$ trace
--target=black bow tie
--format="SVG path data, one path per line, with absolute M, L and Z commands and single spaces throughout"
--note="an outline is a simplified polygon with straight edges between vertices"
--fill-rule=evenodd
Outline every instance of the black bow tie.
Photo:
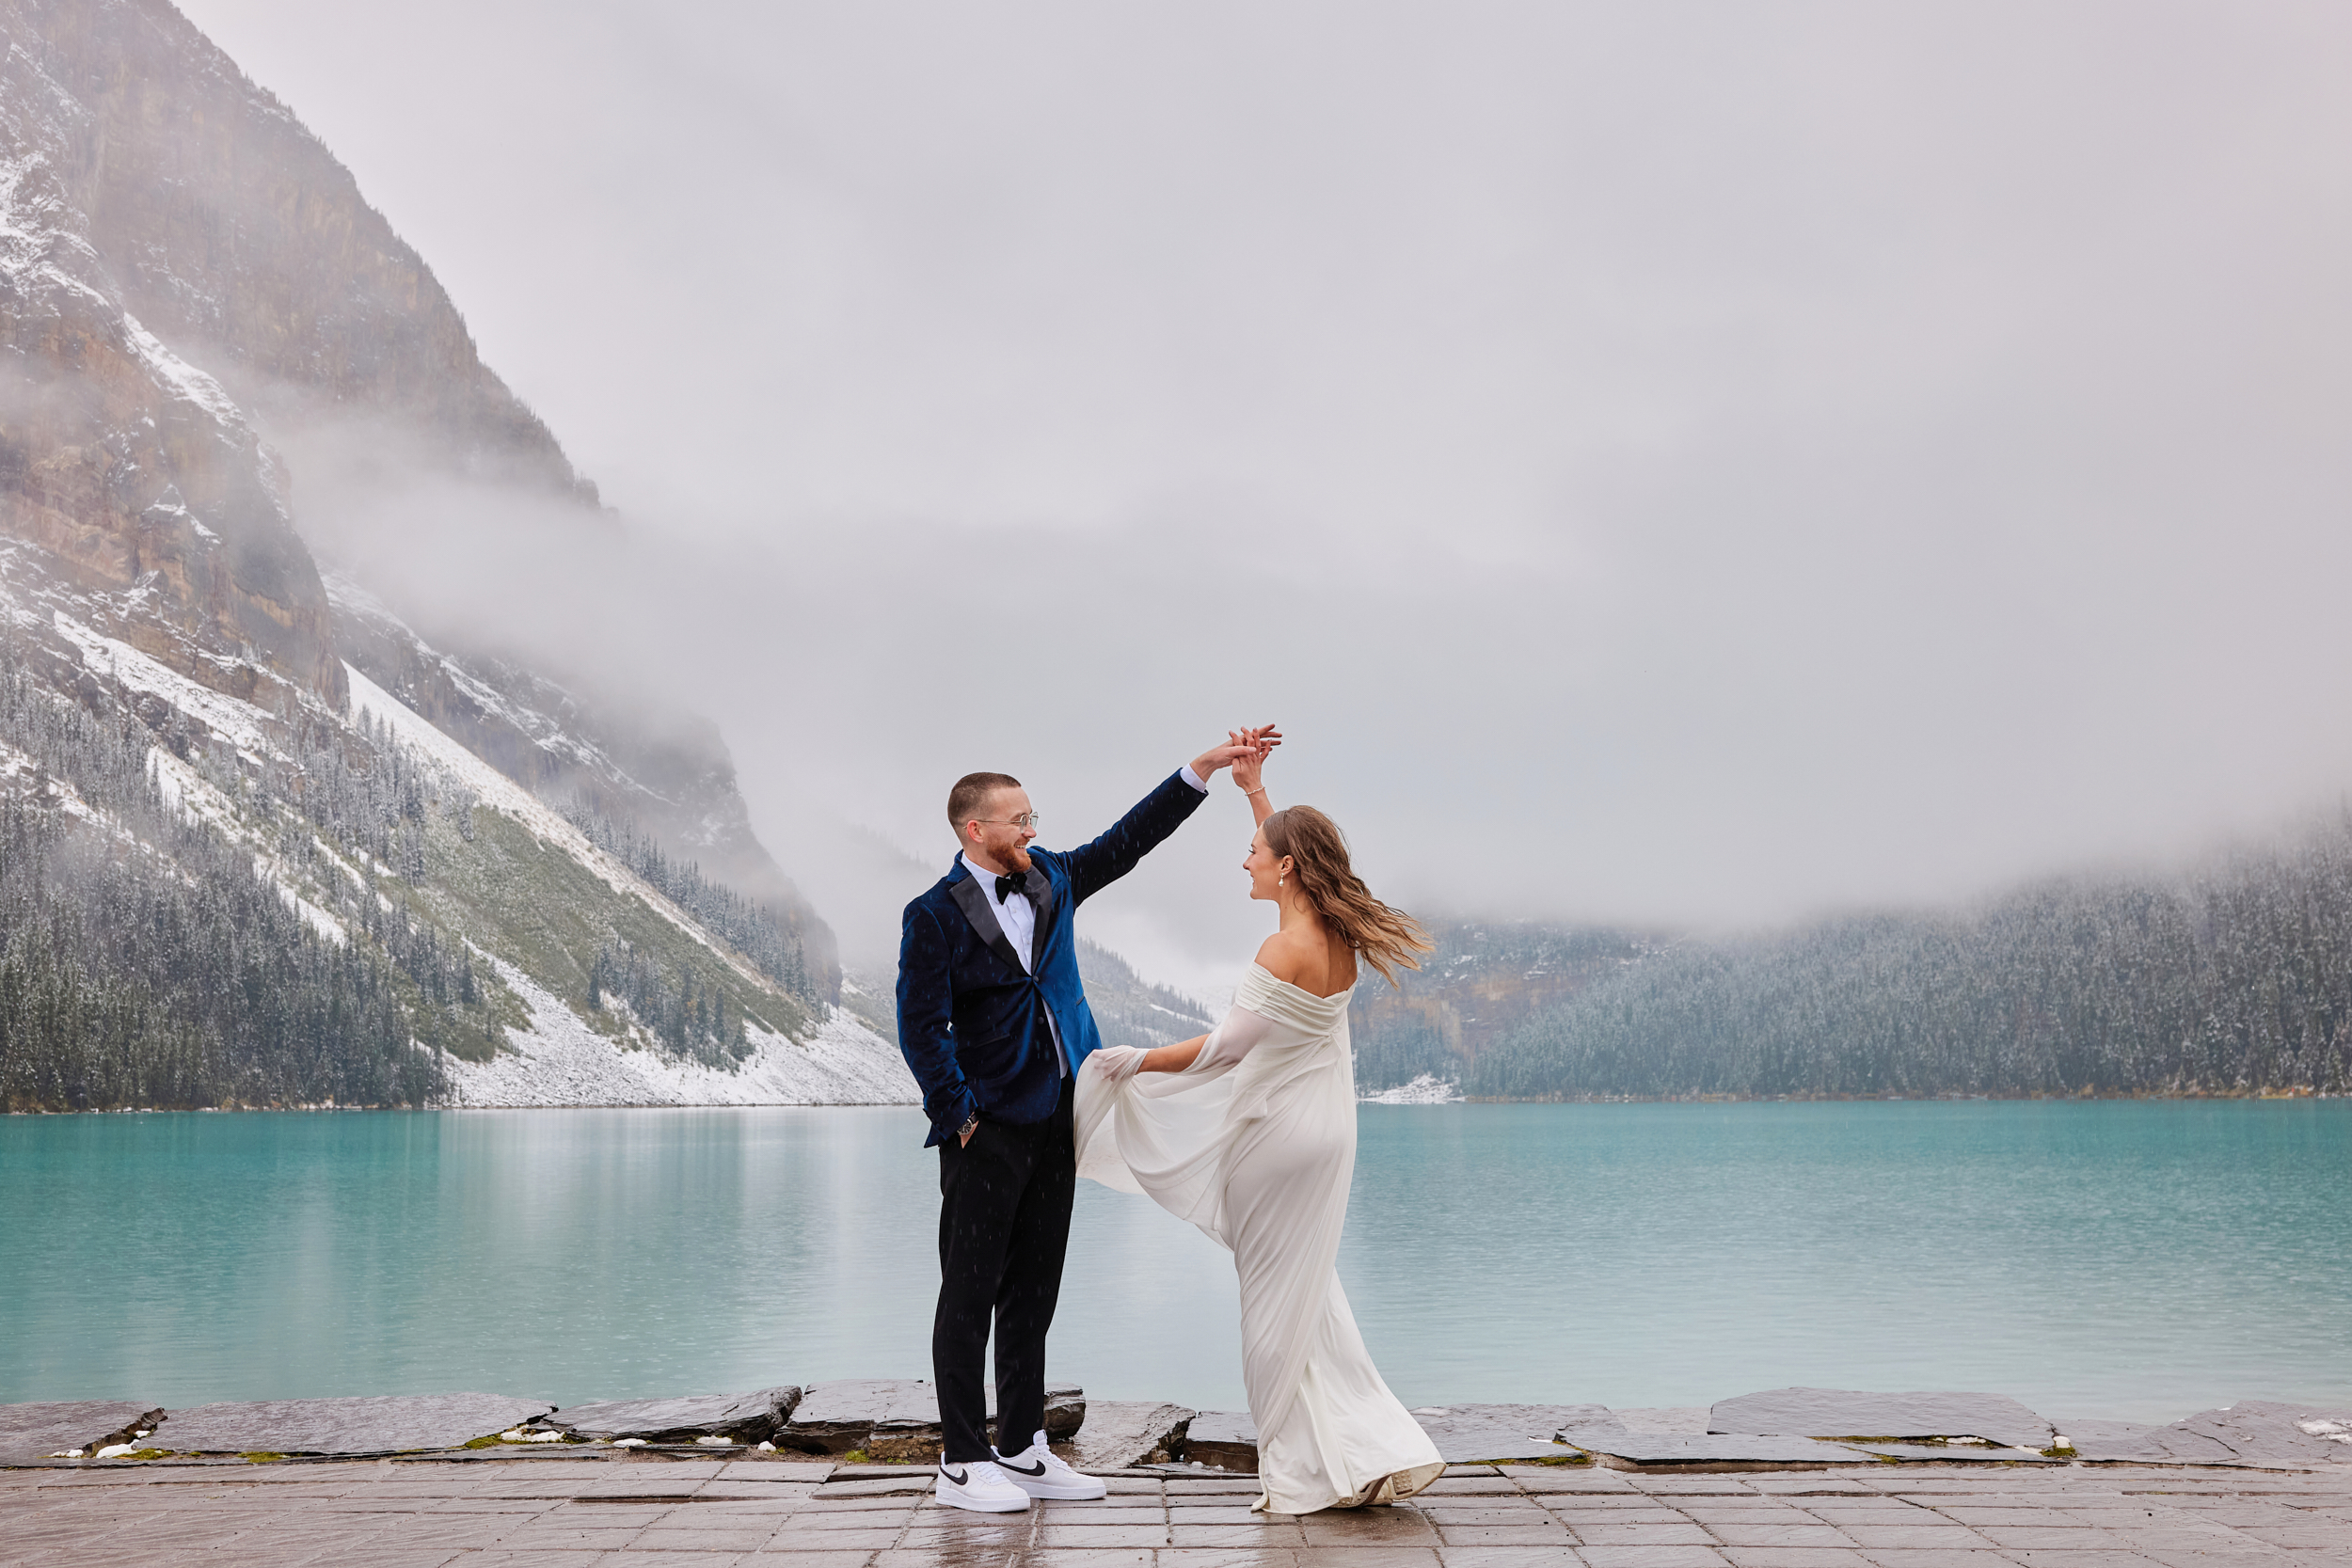
M 994 892 L 996 899 L 1001 906 L 1009 892 L 1020 892 L 1025 898 L 1026 871 L 1018 871 L 1008 876 L 999 875 L 994 880 Z

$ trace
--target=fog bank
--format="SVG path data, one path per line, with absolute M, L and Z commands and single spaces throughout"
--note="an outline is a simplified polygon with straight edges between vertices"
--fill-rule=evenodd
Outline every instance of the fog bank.
M 1676 924 L 1770 920 L 1828 906 L 1965 895 L 2063 864 L 2169 856 L 2333 800 L 2352 782 L 2352 626 L 2338 604 L 2350 559 L 2352 107 L 2338 80 L 2352 22 L 2339 7 L 1700 6 L 627 6 L 193 2 L 187 12 L 319 132 L 451 288 L 491 361 L 622 510 L 621 543 L 579 543 L 460 500 L 313 520 L 341 548 L 403 562 L 452 614 L 496 620 L 707 709 L 726 729 L 759 830 L 859 945 L 888 942 L 886 875 L 830 850 L 845 819 L 945 867 L 946 783 L 978 766 L 1027 780 L 1057 845 L 1092 831 L 1231 723 L 1279 720 L 1290 736 L 1271 784 L 1334 812 L 1383 893 L 1454 909 Z M 1246 812 L 1223 796 L 1095 914 L 1094 935 L 1174 978 L 1229 968 L 1263 922 L 1237 898 Z

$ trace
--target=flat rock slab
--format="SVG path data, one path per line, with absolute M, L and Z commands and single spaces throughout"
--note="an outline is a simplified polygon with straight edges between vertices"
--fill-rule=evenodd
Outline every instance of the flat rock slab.
M 1416 1409 L 1410 1413 L 1436 1444 L 1441 1457 L 1450 1465 L 1573 1457 L 1577 1450 L 1557 1441 L 1556 1434 L 1563 1427 L 1607 1422 L 1610 1412 L 1601 1405 L 1467 1404 Z
M 787 1422 L 787 1434 L 796 1439 L 823 1440 L 818 1446 L 825 1451 L 845 1451 L 831 1448 L 833 1439 L 861 1437 L 879 1427 L 937 1425 L 938 1412 L 935 1393 L 930 1383 L 913 1380 L 843 1380 L 808 1386 Z
M 1891 1444 L 1861 1443 L 1849 1445 L 1862 1452 L 1910 1462 L 1952 1463 L 1993 1462 L 2010 1464 L 2046 1464 L 2062 1463 L 2037 1449 L 1989 1445 Z
M 53 1453 L 79 1449 L 91 1453 L 108 1438 L 128 1439 L 135 1423 L 164 1414 L 154 1406 L 127 1402 L 53 1402 L 0 1405 L 0 1464 L 19 1464 L 47 1460 Z
M 2058 1420 L 2055 1424 L 2081 1460 L 2094 1462 L 2173 1464 L 2223 1464 L 2237 1458 L 2234 1450 L 2217 1438 L 2184 1430 L 2177 1425 L 2163 1426 L 2090 1418 Z
M 1046 1386 L 1042 1419 L 1049 1443 L 1068 1442 L 1075 1438 L 1086 1423 L 1089 1409 L 1081 1386 L 1068 1385 Z M 994 1392 L 992 1386 L 988 1403 L 988 1418 L 993 1432 L 996 1417 Z M 1021 1447 L 1026 1447 L 1036 1434 L 1032 1433 L 1010 1434 Z
M 1188 1426 L 1184 1441 L 1184 1457 L 1187 1462 L 1216 1466 L 1231 1472 L 1255 1475 L 1257 1467 L 1258 1433 L 1251 1417 L 1246 1412 L 1204 1412 L 1195 1417 Z
M 1129 1468 L 1153 1462 L 1152 1454 L 1160 1453 L 1162 1463 L 1181 1441 L 1185 1425 L 1199 1414 L 1189 1408 L 1162 1402 L 1094 1402 L 1086 1407 L 1086 1419 L 1080 1432 L 1063 1449 L 1063 1457 L 1080 1470 Z
M 649 1442 L 691 1442 L 702 1436 L 727 1436 L 752 1445 L 773 1438 L 787 1421 L 803 1392 L 795 1386 L 740 1394 L 589 1402 L 559 1409 L 537 1423 L 585 1437 L 613 1439 L 635 1437 Z
M 1612 1468 L 1683 1467 L 1784 1469 L 1879 1464 L 1875 1456 L 1846 1447 L 1798 1436 L 1765 1434 L 1702 1434 L 1635 1431 L 1612 1422 L 1566 1428 L 1560 1434 L 1565 1442 L 1592 1454 L 1597 1462 Z
M 877 1459 L 926 1464 L 936 1456 L 942 1435 L 936 1396 L 932 1384 L 918 1380 L 844 1380 L 810 1386 L 792 1411 L 776 1443 L 803 1451 L 840 1454 L 861 1449 Z M 1086 1421 L 1087 1408 L 1082 1388 L 1068 1385 L 1048 1385 L 1043 1419 L 1050 1442 L 1067 1442 L 1077 1434 Z M 988 1418 L 993 1428 L 996 1410 L 993 1386 L 988 1390 Z M 1010 1440 L 1025 1448 L 1032 1433 L 1016 1433 Z
M 2285 1467 L 2352 1465 L 2352 1412 L 2273 1402 L 2243 1401 L 2233 1405 L 2198 1414 L 2173 1425 L 2175 1431 L 2213 1438 L 2233 1449 L 2233 1463 Z
M 2052 1424 L 2015 1401 L 1999 1395 L 1962 1392 L 1883 1393 L 1791 1387 L 1740 1397 L 1716 1403 L 1710 1412 L 1709 1431 L 1719 1433 L 1783 1434 L 1833 1439 L 1868 1438 L 1895 1442 L 1933 1437 L 1977 1436 L 2006 1447 L 2041 1449 L 2050 1445 Z
M 374 1454 L 451 1448 L 550 1414 L 551 1402 L 474 1393 L 425 1396 L 394 1396 L 218 1403 L 171 1413 L 151 1440 L 154 1446 L 190 1453 Z
M 1451 1465 L 1574 1458 L 1579 1449 L 1557 1439 L 1562 1427 L 1607 1421 L 1609 1411 L 1597 1404 L 1558 1405 L 1465 1404 L 1419 1408 L 1410 1413 L 1437 1445 L 1441 1457 Z M 1255 1474 L 1258 1461 L 1258 1433 L 1249 1415 L 1240 1412 L 1207 1412 L 1194 1418 L 1186 1430 L 1184 1451 L 1187 1462 L 1217 1466 L 1231 1472 Z
M 1679 1407 L 1618 1408 L 1608 1411 L 1605 1420 L 1631 1431 L 1702 1435 L 1710 1431 L 1710 1408 L 1703 1406 Z

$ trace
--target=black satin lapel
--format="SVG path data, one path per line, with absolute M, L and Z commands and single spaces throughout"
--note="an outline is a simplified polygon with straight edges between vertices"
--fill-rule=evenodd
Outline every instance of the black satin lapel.
M 951 885 L 950 891 L 977 934 L 1009 965 L 1017 971 L 1023 968 L 1019 957 L 989 905 L 990 893 L 977 875 L 967 875 L 963 879 Z
M 1035 913 L 1032 960 L 1029 973 L 1039 973 L 1057 895 L 1052 879 L 1043 866 L 1033 860 L 1028 884 L 1037 891 L 1031 901 Z

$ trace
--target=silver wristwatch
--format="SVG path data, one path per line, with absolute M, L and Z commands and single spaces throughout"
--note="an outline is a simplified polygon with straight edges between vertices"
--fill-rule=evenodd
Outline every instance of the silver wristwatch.
M 980 1118 L 976 1111 L 959 1130 L 958 1135 L 960 1140 L 967 1140 L 977 1130 Z

